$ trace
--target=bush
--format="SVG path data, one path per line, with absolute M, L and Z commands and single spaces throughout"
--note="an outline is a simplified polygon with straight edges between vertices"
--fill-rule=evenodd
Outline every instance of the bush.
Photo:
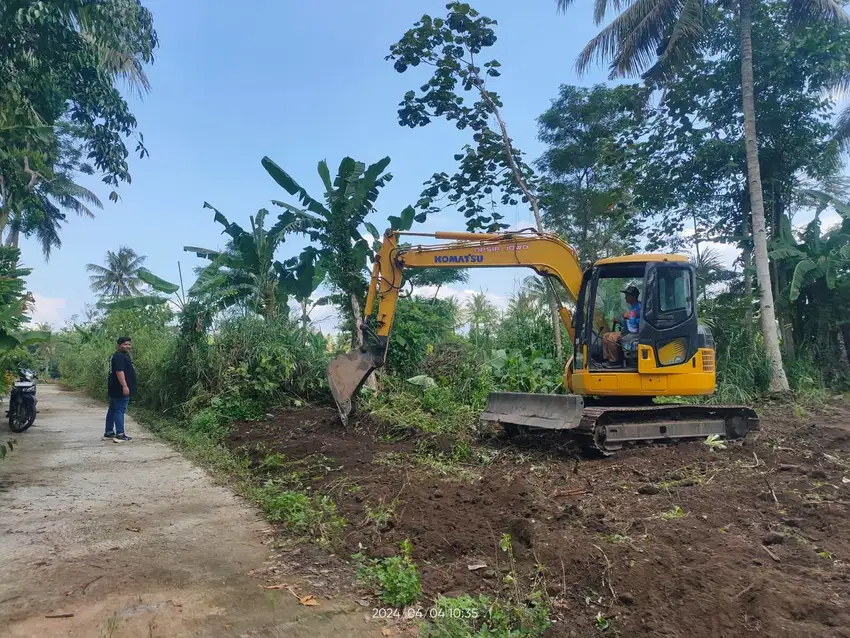
M 319 335 L 306 334 L 287 316 L 268 321 L 254 316 L 228 318 L 210 335 L 194 330 L 195 322 L 183 315 L 180 327 L 171 325 L 171 315 L 167 308 L 141 311 L 112 311 L 101 320 L 85 328 L 66 332 L 58 355 L 61 377 L 64 382 L 99 398 L 105 398 L 110 355 L 115 351 L 115 337 L 129 334 L 133 339 L 133 358 L 139 382 L 134 404 L 165 412 L 177 411 L 176 415 L 191 419 L 193 429 L 223 435 L 222 425 L 233 421 L 255 419 L 274 406 L 299 404 L 324 395 L 326 389 L 325 370 L 329 359 L 325 339 Z
M 430 348 L 452 337 L 454 333 L 455 320 L 452 307 L 447 301 L 439 299 L 427 300 L 416 298 L 399 300 L 393 323 L 393 330 L 391 334 L 387 368 L 391 373 L 403 376 L 411 376 L 417 373 Z
M 493 351 L 488 363 L 492 371 L 495 387 L 501 391 L 515 392 L 551 393 L 563 386 L 563 372 L 554 360 L 544 355 L 542 351 L 529 348 L 525 352 L 517 350 L 510 351 L 500 350 Z
M 487 396 L 492 386 L 492 378 L 488 367 L 475 361 L 470 343 L 457 335 L 449 339 L 434 345 L 423 360 L 422 371 L 427 375 L 433 378 L 440 387 L 449 389 L 452 399 L 456 402 L 470 405 L 475 408 L 482 409 L 486 403 Z

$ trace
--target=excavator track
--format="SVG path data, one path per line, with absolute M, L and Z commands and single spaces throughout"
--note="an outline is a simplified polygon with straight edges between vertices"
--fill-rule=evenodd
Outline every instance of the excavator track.
M 576 431 L 582 434 L 591 447 L 603 453 L 613 453 L 629 445 L 645 443 L 669 443 L 686 440 L 703 439 L 711 435 L 717 435 L 732 440 L 744 438 L 751 432 L 759 430 L 759 419 L 755 411 L 748 406 L 732 405 L 667 404 L 661 405 L 616 407 L 598 406 L 584 408 Z
M 740 439 L 759 429 L 759 419 L 752 407 L 736 405 L 703 405 L 699 404 L 587 405 L 583 398 L 575 395 L 544 395 L 525 393 L 490 393 L 487 408 L 481 417 L 482 421 L 500 424 L 509 436 L 522 431 L 562 430 L 576 436 L 585 447 L 606 454 L 611 454 L 626 446 L 647 443 L 661 444 L 684 440 L 703 439 L 711 435 L 717 435 L 726 439 Z

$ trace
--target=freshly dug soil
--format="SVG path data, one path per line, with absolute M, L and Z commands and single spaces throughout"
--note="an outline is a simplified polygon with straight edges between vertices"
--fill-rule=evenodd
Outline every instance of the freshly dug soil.
M 471 450 L 448 437 L 407 432 L 403 438 L 366 418 L 344 430 L 331 409 L 286 410 L 268 421 L 240 424 L 230 439 L 231 448 L 247 454 L 257 468 L 270 453 L 284 454 L 283 466 L 268 474 L 302 471 L 315 494 L 329 494 L 348 521 L 340 557 L 360 551 L 377 558 L 397 554 L 400 541 L 410 539 L 426 596 L 485 593 L 505 594 L 504 576 L 511 570 L 508 554 L 498 548 L 501 535 L 509 533 L 522 594 L 534 582 L 550 597 L 555 621 L 547 636 L 585 636 L 599 634 L 595 620 L 600 613 L 610 624 L 607 635 L 659 637 L 727 637 L 757 634 L 773 637 L 850 637 L 850 409 L 842 402 L 797 419 L 787 407 L 764 409 L 759 437 L 715 450 L 702 442 L 628 449 L 606 459 L 586 460 L 571 443 L 553 436 L 479 441 Z

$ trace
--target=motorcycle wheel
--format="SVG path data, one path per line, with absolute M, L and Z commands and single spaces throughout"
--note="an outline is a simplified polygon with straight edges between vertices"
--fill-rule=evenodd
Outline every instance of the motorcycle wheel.
M 9 427 L 12 432 L 19 433 L 26 431 L 34 423 L 35 417 L 35 413 L 31 406 L 19 402 L 15 405 L 9 407 Z

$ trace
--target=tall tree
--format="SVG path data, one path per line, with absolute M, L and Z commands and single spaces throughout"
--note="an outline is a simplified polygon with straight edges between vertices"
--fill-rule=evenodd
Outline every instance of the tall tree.
M 10 220 L 17 219 L 15 226 L 20 233 L 24 227 L 38 228 L 39 224 L 25 217 L 36 215 L 57 217 L 54 209 L 41 209 L 37 188 L 64 173 L 72 184 L 76 181 L 63 164 L 61 134 L 70 134 L 72 146 L 91 160 L 93 169 L 103 175 L 103 181 L 112 188 L 110 199 L 116 202 L 119 183 L 130 181 L 125 140 L 135 133 L 137 123 L 117 85 L 126 80 L 132 88 L 143 91 L 149 87 L 142 68 L 152 61 L 158 41 L 150 12 L 137 0 L 63 0 L 59 2 L 31 2 L 27 0 L 6 0 L 0 3 L 0 85 L 5 89 L 0 108 L 0 234 L 5 231 Z M 138 135 L 136 149 L 141 157 L 147 155 L 142 138 Z
M 646 77 L 662 79 L 683 63 L 697 55 L 704 36 L 713 26 L 707 18 L 711 15 L 702 1 L 690 0 L 681 3 L 665 0 L 649 12 L 646 4 L 637 3 L 624 7 L 620 14 L 594 38 L 579 55 L 576 66 L 583 72 L 594 59 L 611 61 L 611 77 L 626 76 L 647 70 Z M 753 0 L 740 0 L 738 8 L 742 106 L 754 253 L 760 293 L 761 320 L 766 352 L 771 368 L 771 391 L 787 392 L 789 388 L 783 365 L 775 316 L 773 291 L 767 247 L 768 242 L 757 137 L 753 61 Z M 790 0 L 787 5 L 790 15 L 800 23 L 822 21 L 845 21 L 849 18 L 835 0 Z M 600 0 L 596 3 L 594 18 L 597 26 L 605 20 L 609 3 Z M 556 0 L 559 9 L 565 10 L 573 4 L 574 0 Z
M 146 260 L 146 256 L 140 256 L 131 248 L 122 245 L 117 252 L 107 251 L 103 265 L 93 264 L 86 264 L 87 271 L 91 273 L 90 280 L 90 288 L 104 300 L 116 300 L 122 297 L 136 296 L 141 294 L 144 283 L 139 276 L 139 271 Z
M 448 2 L 446 18 L 434 18 L 426 14 L 391 47 L 387 60 L 393 61 L 396 72 L 405 73 L 412 67 L 424 65 L 434 70 L 432 75 L 418 90 L 406 91 L 398 113 L 399 124 L 412 128 L 426 126 L 435 118 L 442 117 L 460 129 L 472 131 L 473 145 L 468 144 L 454 157 L 459 163 L 457 172 L 451 177 L 443 172 L 433 174 L 416 205 L 422 212 L 416 221 L 424 221 L 425 213 L 441 210 L 443 198 L 463 213 L 470 231 L 481 229 L 497 230 L 508 226 L 500 221 L 504 217 L 497 209 L 499 205 L 516 205 L 521 201 L 530 207 L 538 232 L 544 230 L 537 180 L 510 136 L 502 112 L 503 104 L 499 95 L 487 87 L 487 80 L 499 77 L 501 64 L 495 59 L 483 62 L 485 50 L 496 42 L 496 21 L 481 15 L 466 2 Z M 549 303 L 558 356 L 563 352 L 560 317 L 555 296 L 551 290 Z M 465 100 L 468 93 L 474 98 L 470 106 Z
M 612 88 L 598 85 L 590 89 L 563 84 L 557 97 L 539 119 L 539 137 L 548 147 L 537 163 L 546 178 L 544 192 L 545 211 L 543 218 L 548 227 L 568 237 L 584 261 L 593 262 L 600 258 L 628 252 L 636 246 L 641 234 L 641 212 L 631 204 L 630 178 L 626 173 L 630 151 L 649 112 L 647 105 L 649 90 L 638 85 L 624 85 Z

